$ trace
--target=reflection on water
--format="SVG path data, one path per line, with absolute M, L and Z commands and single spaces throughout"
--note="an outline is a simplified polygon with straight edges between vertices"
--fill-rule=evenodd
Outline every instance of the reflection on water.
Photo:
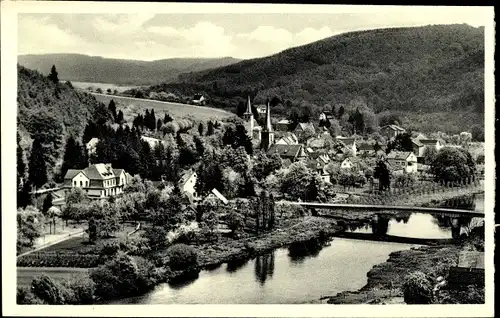
M 291 304 L 318 301 L 321 296 L 334 295 L 343 291 L 356 290 L 364 286 L 367 281 L 367 272 L 375 265 L 386 261 L 390 252 L 407 249 L 413 245 L 382 242 L 373 242 L 335 238 L 329 245 L 321 248 L 321 252 L 315 257 L 305 256 L 299 265 L 292 257 L 288 248 L 281 248 L 247 262 L 234 263 L 225 265 L 212 271 L 202 271 L 197 279 L 178 289 L 167 284 L 161 284 L 151 292 L 143 296 L 116 301 L 115 304 L 269 304 Z

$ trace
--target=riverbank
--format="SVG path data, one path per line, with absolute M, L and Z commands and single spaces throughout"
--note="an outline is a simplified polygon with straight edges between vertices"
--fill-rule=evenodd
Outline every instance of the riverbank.
M 328 298 L 327 303 L 332 304 L 364 304 L 368 303 L 375 304 L 392 304 L 397 303 L 404 304 L 402 287 L 404 283 L 405 276 L 410 273 L 416 271 L 420 271 L 426 274 L 435 281 L 440 276 L 446 277 L 450 267 L 458 265 L 459 253 L 464 250 L 481 250 L 484 243 L 480 238 L 472 238 L 461 245 L 455 244 L 451 244 L 444 246 L 422 246 L 406 250 L 394 252 L 389 255 L 389 259 L 384 263 L 376 265 L 367 273 L 368 281 L 366 285 L 357 291 L 347 291 Z M 456 303 L 476 303 L 468 298 L 462 300 L 459 292 L 453 296 Z M 478 294 L 481 299 L 481 289 L 476 289 Z M 484 289 L 482 296 L 484 299 Z

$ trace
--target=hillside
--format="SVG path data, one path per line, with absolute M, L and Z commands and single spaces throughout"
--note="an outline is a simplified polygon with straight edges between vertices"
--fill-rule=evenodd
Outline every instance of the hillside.
M 443 113 L 472 113 L 478 115 L 457 117 L 455 125 L 464 126 L 460 118 L 474 118 L 475 124 L 480 124 L 484 111 L 484 28 L 476 28 L 466 25 L 434 25 L 421 27 L 384 29 L 347 33 L 284 51 L 269 57 L 247 60 L 220 68 L 181 75 L 179 83 L 172 83 L 150 87 L 154 91 L 181 91 L 187 95 L 200 91 L 207 93 L 216 107 L 234 107 L 248 95 L 256 95 L 255 102 L 262 103 L 267 98 L 279 96 L 287 106 L 274 112 L 286 114 L 291 106 L 309 105 L 314 111 L 326 105 L 343 105 L 348 108 L 353 101 L 363 99 L 374 112 L 393 111 L 408 114 L 439 112 Z
M 240 61 L 229 57 L 209 59 L 187 58 L 166 59 L 153 61 L 142 61 L 104 58 L 95 56 L 90 56 L 78 54 L 44 54 L 40 55 L 22 55 L 18 56 L 18 63 L 25 67 L 39 71 L 43 73 L 48 73 L 52 65 L 56 65 L 59 75 L 62 80 L 108 83 L 126 85 L 142 85 L 153 84 L 175 80 L 180 73 L 201 71 L 204 70 L 228 65 Z
M 18 112 L 17 120 L 18 130 L 21 137 L 21 145 L 26 154 L 25 159 L 29 158 L 31 143 L 36 136 L 42 141 L 45 152 L 45 161 L 51 169 L 60 159 L 66 138 L 71 135 L 78 139 L 80 138 L 88 120 L 107 116 L 107 108 L 89 94 L 77 91 L 65 84 L 60 83 L 56 85 L 45 76 L 36 71 L 28 69 L 18 65 L 18 90 L 17 94 Z

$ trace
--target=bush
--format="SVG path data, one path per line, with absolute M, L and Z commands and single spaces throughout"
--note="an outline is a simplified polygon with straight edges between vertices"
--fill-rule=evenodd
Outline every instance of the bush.
M 69 302 L 67 299 L 67 303 L 76 304 L 92 304 L 94 301 L 94 296 L 96 287 L 94 281 L 88 276 L 80 277 L 82 276 L 74 276 L 65 282 L 64 286 L 72 292 L 72 298 Z
M 43 304 L 43 301 L 31 292 L 29 289 L 25 288 L 17 288 L 17 290 L 16 303 L 20 305 L 33 304 Z
M 147 260 L 140 257 L 133 257 L 122 252 L 118 252 L 115 257 L 97 268 L 90 271 L 90 277 L 96 284 L 96 288 L 95 293 L 98 298 L 103 299 L 111 299 L 115 298 L 139 295 L 150 289 L 156 283 L 156 272 L 153 264 Z
M 192 247 L 184 244 L 176 244 L 172 246 L 167 250 L 168 263 L 167 263 L 172 270 L 184 270 L 192 267 L 196 267 L 198 265 L 197 254 L 196 250 Z
M 286 219 L 297 218 L 306 215 L 306 211 L 302 206 L 298 205 L 280 202 L 275 203 L 275 214 L 277 218 Z
M 53 280 L 49 276 L 43 275 L 34 279 L 31 286 L 34 294 L 35 295 L 46 303 L 51 305 L 64 304 L 66 303 L 66 298 L 67 294 L 65 288 L 61 285 Z
M 431 281 L 424 272 L 416 271 L 406 276 L 403 286 L 404 294 L 404 301 L 408 304 L 431 304 L 433 296 L 432 295 L 432 291 L 433 287 Z

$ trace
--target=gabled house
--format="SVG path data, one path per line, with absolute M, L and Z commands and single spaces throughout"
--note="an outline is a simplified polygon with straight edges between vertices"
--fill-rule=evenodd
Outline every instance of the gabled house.
M 397 125 L 391 124 L 389 125 L 387 125 L 380 128 L 380 134 L 384 136 L 388 140 L 389 140 L 396 137 L 397 135 L 405 133 L 406 131 L 405 129 Z
M 299 123 L 295 129 L 294 132 L 297 136 L 299 136 L 306 131 L 309 130 L 314 134 L 316 134 L 316 131 L 314 125 L 311 123 Z
M 351 151 L 353 156 L 356 156 L 357 154 L 357 147 L 356 143 L 355 138 L 350 137 L 352 138 L 347 137 L 337 136 L 336 139 L 342 143 L 345 147 Z
M 313 137 L 307 140 L 306 143 L 307 147 L 309 147 L 313 149 L 322 149 L 326 147 L 326 142 L 324 137 L 323 139 L 320 135 L 320 137 Z
M 424 146 L 420 141 L 419 139 L 414 138 L 413 140 L 412 138 L 412 143 L 413 153 L 418 157 L 422 157 L 423 155 L 424 150 Z
M 131 176 L 122 169 L 113 169 L 110 164 L 100 164 L 94 164 L 82 170 L 70 169 L 66 172 L 64 179 L 63 188 L 68 191 L 73 188 L 80 188 L 91 198 L 104 198 L 113 195 L 121 194 L 125 185 L 130 183 Z
M 287 132 L 289 129 L 292 123 L 290 120 L 287 119 L 283 119 L 276 123 L 276 130 L 279 131 Z
M 149 137 L 145 136 L 141 136 L 141 140 L 142 140 L 149 143 L 151 149 L 153 150 L 157 145 L 161 143 L 164 145 L 166 145 L 166 142 L 157 138 Z
M 195 187 L 197 180 L 197 176 L 196 172 L 190 169 L 190 170 L 185 171 L 182 173 L 178 183 L 180 188 L 182 192 L 186 192 L 190 194 L 192 196 L 196 198 L 197 197 L 197 193 Z
M 351 157 L 344 159 L 341 163 L 340 168 L 343 169 L 358 169 L 360 165 L 361 159 L 356 157 Z
M 290 132 L 284 135 L 275 142 L 275 144 L 290 145 L 296 145 L 299 143 L 296 135 Z
M 195 105 L 206 105 L 207 98 L 202 94 L 197 94 L 193 96 L 192 103 Z
M 424 149 L 426 147 L 431 147 L 435 148 L 438 153 L 444 146 L 441 142 L 440 140 L 434 139 L 420 139 L 419 142 L 423 145 Z
M 416 173 L 418 169 L 417 156 L 412 152 L 393 151 L 387 155 L 386 159 L 389 164 L 394 168 L 400 165 L 406 173 Z M 393 169 L 396 170 L 398 169 Z
M 374 156 L 376 153 L 375 149 L 374 144 L 368 143 L 361 143 L 357 148 L 357 154 L 361 155 Z
M 291 145 L 273 144 L 269 149 L 267 152 L 267 155 L 273 155 L 271 154 L 276 153 L 283 159 L 288 159 L 292 162 L 298 161 L 298 160 L 306 157 L 307 156 L 304 150 L 304 149 L 303 145 L 297 144 L 299 145 Z

